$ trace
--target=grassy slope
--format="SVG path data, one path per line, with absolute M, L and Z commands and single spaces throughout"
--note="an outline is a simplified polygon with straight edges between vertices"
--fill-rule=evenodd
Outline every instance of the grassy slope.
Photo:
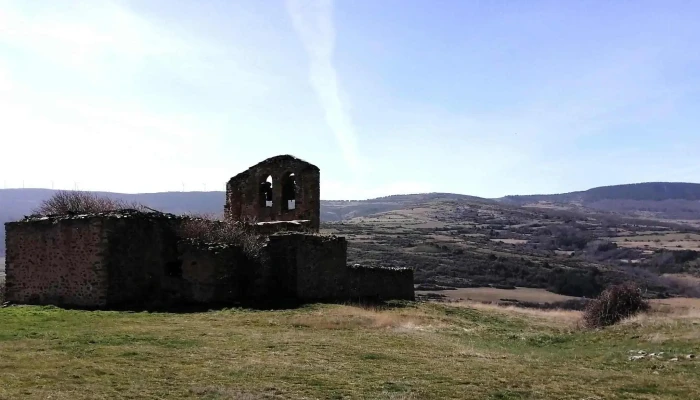
M 374 310 L 348 306 L 318 305 L 287 311 L 230 310 L 183 314 L 68 311 L 54 308 L 16 307 L 0 309 L 0 399 L 201 398 L 205 399 L 312 398 L 390 398 L 397 399 L 448 398 L 501 399 L 643 399 L 700 398 L 700 361 L 627 361 L 629 349 L 688 354 L 700 346 L 698 318 L 642 318 L 602 332 L 580 332 L 571 327 L 571 312 L 548 313 L 531 311 L 512 311 L 431 304 L 421 304 L 385 310 Z

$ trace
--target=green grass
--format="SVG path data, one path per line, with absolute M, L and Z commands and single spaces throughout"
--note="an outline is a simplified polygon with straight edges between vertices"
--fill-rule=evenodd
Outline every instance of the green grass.
M 646 360 L 631 362 L 627 359 L 629 349 L 687 354 L 700 349 L 698 319 L 653 318 L 600 331 L 582 331 L 572 328 L 569 320 L 512 312 L 432 304 L 409 304 L 405 306 L 382 310 L 336 305 L 313 305 L 294 310 L 258 311 L 237 309 L 185 314 L 71 311 L 50 307 L 12 307 L 0 309 L 0 399 L 177 399 L 349 398 L 410 399 L 700 399 L 700 361 Z

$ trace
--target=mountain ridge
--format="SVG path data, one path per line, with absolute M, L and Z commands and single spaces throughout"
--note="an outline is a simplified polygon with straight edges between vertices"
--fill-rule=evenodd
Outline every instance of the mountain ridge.
M 601 186 L 585 190 L 553 194 L 509 195 L 496 199 L 500 201 L 512 201 L 519 202 L 538 199 L 549 200 L 570 201 L 574 200 L 587 201 L 592 201 L 613 199 L 620 200 L 635 200 L 658 201 L 674 199 L 678 199 L 696 201 L 700 200 L 700 183 L 676 182 L 644 182 L 640 183 Z

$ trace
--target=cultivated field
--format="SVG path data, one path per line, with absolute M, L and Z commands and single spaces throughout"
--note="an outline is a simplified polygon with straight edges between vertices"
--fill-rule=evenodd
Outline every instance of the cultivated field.
M 123 398 L 156 399 L 263 399 L 267 398 L 352 399 L 700 399 L 700 361 L 685 358 L 700 347 L 700 314 L 697 310 L 672 308 L 646 316 L 642 316 L 601 331 L 584 331 L 577 328 L 578 313 L 570 311 L 543 311 L 467 303 L 446 304 L 410 303 L 383 309 L 336 305 L 313 305 L 294 310 L 260 311 L 236 309 L 182 314 L 71 311 L 48 307 L 9 307 L 0 310 L 0 399 L 104 399 Z M 665 354 L 631 361 L 641 351 Z

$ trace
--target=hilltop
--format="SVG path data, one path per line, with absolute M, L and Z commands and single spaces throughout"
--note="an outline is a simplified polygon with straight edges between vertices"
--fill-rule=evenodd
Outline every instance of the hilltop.
M 683 220 L 700 220 L 700 184 L 692 183 L 662 182 L 643 183 L 598 187 L 587 190 L 560 194 L 538 195 L 506 196 L 496 200 L 505 204 L 536 207 L 548 207 L 557 206 L 572 209 L 587 209 L 656 218 Z

